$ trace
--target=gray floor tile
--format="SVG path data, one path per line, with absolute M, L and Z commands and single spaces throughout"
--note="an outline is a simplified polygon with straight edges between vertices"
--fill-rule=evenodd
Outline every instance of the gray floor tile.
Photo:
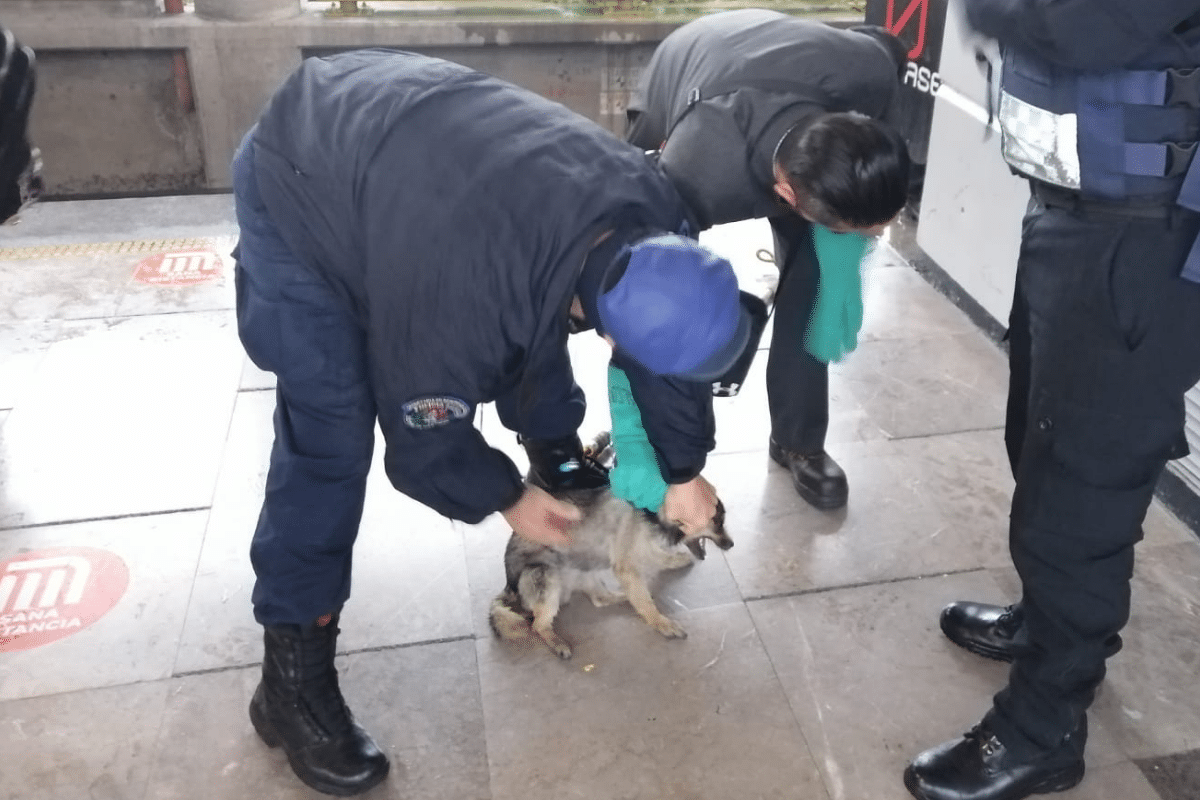
M 984 482 L 996 465 L 982 455 L 977 462 L 962 456 L 969 445 L 959 437 L 976 438 L 978 433 L 918 440 L 868 442 L 838 446 L 837 458 L 846 470 L 851 489 L 848 508 L 828 513 L 813 509 L 796 494 L 787 471 L 770 463 L 765 452 L 712 457 L 705 472 L 726 504 L 730 529 L 741 532 L 737 546 L 725 554 L 744 597 L 754 597 L 1007 564 L 1006 498 Z M 974 516 L 969 518 L 954 504 L 966 501 Z
M 1197 676 L 1200 654 L 1200 543 L 1191 542 L 1161 547 L 1139 547 L 1135 569 L 1131 618 L 1123 633 L 1124 649 L 1108 661 L 1109 671 L 1093 712 L 1113 733 L 1131 758 L 1149 758 L 1195 749 L 1200 741 L 1200 695 Z
M 1053 796 L 1062 800 L 1183 800 L 1197 795 L 1180 795 L 1176 798 L 1169 795 L 1160 795 L 1153 786 L 1132 762 L 1125 761 L 1117 764 L 1095 768 L 1090 760 L 1084 779 L 1076 788 Z
M 942 520 L 943 528 L 936 538 L 943 547 L 956 548 L 958 544 L 979 538 L 986 539 L 988 547 L 979 549 L 979 563 L 991 566 L 1008 565 L 1007 542 L 1013 482 L 1001 430 L 995 429 L 901 440 L 876 448 L 895 455 L 897 469 L 893 476 L 894 482 L 925 498 L 936 510 Z
M 10 299 L 0 311 L 0 322 L 97 318 L 114 316 L 127 282 L 131 280 L 133 266 L 135 262 L 112 264 L 112 255 L 101 253 L 92 255 L 30 260 L 0 260 L 0 280 L 6 288 L 6 297 Z
M 1200 750 L 1193 750 L 1188 752 L 1136 762 L 1143 774 L 1158 793 L 1162 800 L 1192 800 L 1200 795 Z
M 729 398 L 714 398 L 714 412 L 716 420 L 716 446 L 711 455 L 729 453 L 766 450 L 772 429 L 765 377 L 769 350 L 759 350 L 752 365 L 745 384 L 736 396 Z M 827 450 L 836 458 L 840 445 L 845 443 L 881 439 L 886 435 L 852 394 L 847 383 L 836 375 L 831 377 L 829 388 L 829 426 L 826 437 Z
M 477 642 L 494 800 L 582 797 L 613 800 L 740 797 L 825 799 L 826 795 L 806 743 L 788 707 L 743 605 L 737 604 L 679 615 L 690 638 L 667 641 L 639 620 L 625 613 L 599 614 L 570 662 L 562 662 L 542 648 L 521 648 L 486 638 Z
M 368 800 L 420 798 L 432 800 L 489 800 L 487 760 L 473 641 L 464 641 L 349 655 L 338 659 L 341 685 L 349 707 L 392 761 L 388 780 L 361 798 Z M 286 800 L 327 797 L 307 788 L 293 775 L 281 750 L 267 748 L 254 732 L 245 710 L 260 676 L 254 668 L 180 678 L 169 682 L 170 689 L 147 796 L 159 800 Z
M 25 390 L 23 400 L 6 425 L 0 449 L 0 470 L 5 475 L 0 496 L 0 527 L 202 507 L 209 506 L 243 357 L 227 316 L 222 314 L 197 314 L 129 319 L 89 331 L 84 335 L 52 344 Z
M 0 654 L 0 699 L 20 698 L 163 678 L 171 675 L 198 559 L 206 513 L 191 512 L 12 530 L 0 533 L 0 551 L 7 559 L 19 553 L 57 547 L 90 547 L 108 551 L 122 560 L 128 569 L 128 586 L 114 607 L 93 624 L 68 637 L 36 648 Z M 81 601 L 89 601 L 90 583 Z
M 33 377 L 47 350 L 61 335 L 62 323 L 56 320 L 33 320 L 0 324 L 0 408 L 11 409 L 16 405 L 17 399 Z
M 244 363 L 239 389 L 245 391 L 274 390 L 276 386 L 276 378 L 274 374 L 258 369 L 247 357 Z
M 463 636 L 471 632 L 465 562 L 461 532 L 449 521 L 395 491 L 385 477 L 383 466 L 384 443 L 378 440 L 358 540 L 354 549 L 353 593 L 343 612 L 341 648 L 349 650 Z M 262 501 L 271 442 L 274 394 L 269 392 L 241 392 L 238 397 L 183 636 L 176 673 L 253 663 L 260 659 L 262 630 L 253 620 L 250 599 L 254 578 L 248 553 Z
M 99 800 L 138 800 L 144 797 L 152 765 L 152 756 L 167 697 L 167 683 L 158 682 L 0 702 L 0 749 L 5 755 L 0 767 L 0 797 L 10 800 L 79 800 L 90 797 Z
M 1170 544 L 1195 543 L 1199 541 L 1197 534 L 1190 529 L 1167 509 L 1160 501 L 1156 500 L 1152 502 L 1143 525 L 1143 529 L 1145 537 L 1142 546 L 1154 546 Z
M 22 212 L 20 222 L 0 229 L 0 247 L 39 245 L 51 243 L 107 241 L 133 239 L 231 235 L 237 232 L 231 193 L 218 194 L 46 202 L 39 203 Z
M 889 437 L 900 438 L 999 427 L 1003 425 L 1008 379 L 1006 358 L 996 345 L 977 332 L 917 338 L 885 339 L 864 342 L 846 361 L 831 368 L 831 376 L 837 376 Z
M 1007 677 L 1007 666 L 971 655 L 946 641 L 937 628 L 938 611 L 947 603 L 965 594 L 998 601 L 1003 594 L 984 572 L 884 584 L 748 603 L 748 609 L 833 798 L 900 798 L 906 796 L 900 779 L 905 766 L 918 752 L 961 734 L 978 721 Z M 1097 767 L 1122 761 L 1123 757 L 1101 725 L 1094 725 L 1089 743 L 1089 761 Z
M 893 251 L 885 247 L 874 266 L 864 271 L 864 320 L 859 339 L 863 342 L 885 339 L 922 339 L 963 334 L 978 335 L 978 330 L 966 315 L 930 286 L 915 270 L 903 263 Z

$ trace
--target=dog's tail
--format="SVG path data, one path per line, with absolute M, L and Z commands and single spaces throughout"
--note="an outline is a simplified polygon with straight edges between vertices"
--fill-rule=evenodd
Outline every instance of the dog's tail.
M 491 604 L 489 616 L 490 624 L 495 634 L 501 638 L 510 640 L 523 638 L 530 635 L 532 617 L 524 609 L 519 596 L 511 587 L 506 587 L 501 593 L 494 598 Z

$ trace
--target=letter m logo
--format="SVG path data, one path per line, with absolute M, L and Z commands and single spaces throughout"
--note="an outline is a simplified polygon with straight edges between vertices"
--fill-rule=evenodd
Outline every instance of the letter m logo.
M 894 35 L 906 41 L 914 41 L 907 54 L 910 60 L 919 59 L 924 50 L 930 0 L 888 0 L 885 25 L 886 29 Z M 905 35 L 905 28 L 915 19 L 916 26 L 915 37 L 910 38 Z
M 12 610 L 17 611 L 35 608 L 50 608 L 59 605 L 74 605 L 80 603 L 91 572 L 91 566 L 87 559 L 80 556 L 67 556 L 23 561 L 8 564 L 4 574 L 0 576 L 0 612 Z M 21 587 L 12 597 L 19 582 Z

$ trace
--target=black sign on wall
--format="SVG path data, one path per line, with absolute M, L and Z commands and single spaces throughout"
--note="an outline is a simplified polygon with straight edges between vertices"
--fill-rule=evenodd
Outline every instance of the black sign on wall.
M 934 95 L 942 82 L 938 73 L 947 4 L 947 0 L 868 0 L 865 18 L 865 23 L 883 26 L 908 46 L 908 62 L 904 76 L 899 119 L 902 133 L 909 142 L 911 155 L 920 163 L 925 163 L 932 119 Z

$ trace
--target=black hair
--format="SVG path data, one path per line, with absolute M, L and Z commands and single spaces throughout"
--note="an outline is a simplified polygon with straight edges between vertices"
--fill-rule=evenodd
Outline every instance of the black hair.
M 839 223 L 857 227 L 869 227 L 890 221 L 907 203 L 910 160 L 906 144 L 898 132 L 888 126 L 862 114 L 838 112 L 822 115 L 810 124 L 796 126 L 785 134 L 776 151 L 775 160 L 797 197 L 797 202 L 814 221 L 832 228 Z

